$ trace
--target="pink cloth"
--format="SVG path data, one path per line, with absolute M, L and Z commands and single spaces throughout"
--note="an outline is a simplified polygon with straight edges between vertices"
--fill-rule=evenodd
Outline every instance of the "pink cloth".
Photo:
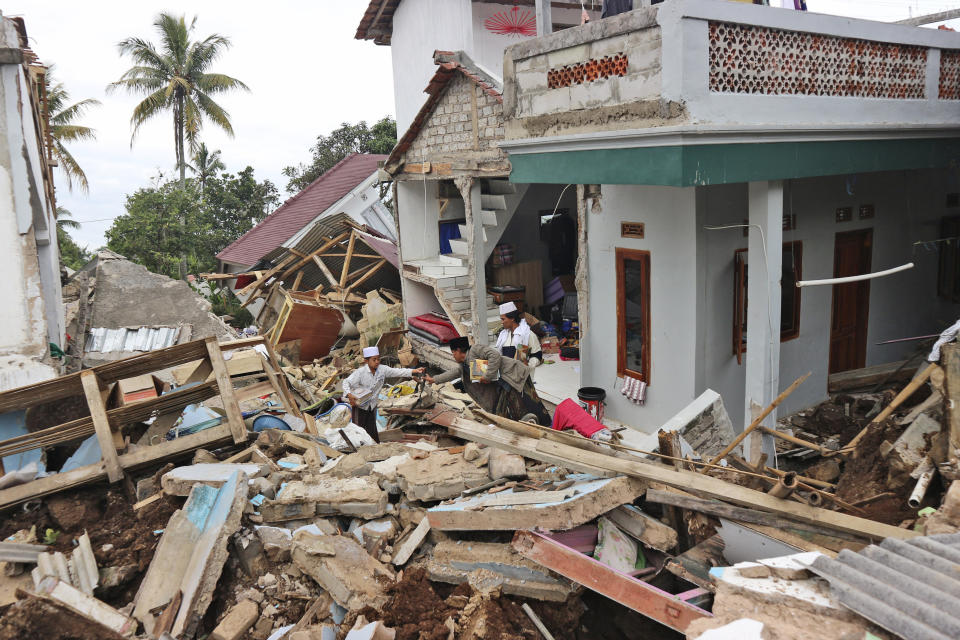
M 595 419 L 573 400 L 568 398 L 564 400 L 556 407 L 552 424 L 553 430 L 563 430 L 572 428 L 585 437 L 589 438 L 605 426 Z

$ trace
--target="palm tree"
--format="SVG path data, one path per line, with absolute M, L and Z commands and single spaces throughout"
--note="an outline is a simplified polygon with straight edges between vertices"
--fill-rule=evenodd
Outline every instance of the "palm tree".
M 180 173 L 181 185 L 185 182 L 186 162 L 185 143 L 195 152 L 198 148 L 199 134 L 206 117 L 232 137 L 233 132 L 228 113 L 210 96 L 236 89 L 250 90 L 243 82 L 227 75 L 207 72 L 209 68 L 230 45 L 229 39 L 219 34 L 213 34 L 200 41 L 190 40 L 197 20 L 195 16 L 188 26 L 184 16 L 176 17 L 167 13 L 160 13 L 153 23 L 160 36 L 159 47 L 148 41 L 137 37 L 126 38 L 118 44 L 120 55 L 131 57 L 135 64 L 106 89 L 111 91 L 121 87 L 132 93 L 147 95 L 134 109 L 131 121 L 133 127 L 131 146 L 141 124 L 165 112 L 172 111 L 173 117 L 176 163 Z
M 72 212 L 65 208 L 58 206 L 55 211 L 56 226 L 60 229 L 66 230 L 69 229 L 79 229 L 81 225 L 78 221 L 74 220 Z
M 194 165 L 190 167 L 197 176 L 201 186 L 201 191 L 204 190 L 207 179 L 216 175 L 218 171 L 224 170 L 225 166 L 221 159 L 221 151 L 217 150 L 212 152 L 207 148 L 206 144 L 201 142 L 193 155 Z
M 72 191 L 74 178 L 76 179 L 82 191 L 89 192 L 89 185 L 86 175 L 76 160 L 65 146 L 66 143 L 87 140 L 96 140 L 95 129 L 78 124 L 77 121 L 89 107 L 101 105 L 98 100 L 88 98 L 70 105 L 70 95 L 62 83 L 54 81 L 52 64 L 45 75 L 48 114 L 50 122 L 50 133 L 52 140 L 52 154 L 65 175 L 69 191 Z

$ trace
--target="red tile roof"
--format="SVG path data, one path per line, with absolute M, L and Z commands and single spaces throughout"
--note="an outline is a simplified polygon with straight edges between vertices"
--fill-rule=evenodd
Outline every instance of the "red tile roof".
M 401 0 L 369 0 L 369 4 L 358 26 L 355 39 L 362 40 L 374 40 L 375 44 L 390 45 L 391 40 L 393 16 Z
M 449 83 L 458 73 L 462 74 L 499 103 L 503 102 L 502 92 L 493 79 L 482 71 L 462 52 L 436 51 L 434 53 L 434 61 L 439 66 L 424 91 L 429 96 L 413 120 L 411 124 L 392 150 L 385 165 L 387 171 L 394 172 L 398 167 L 401 158 L 410 147 L 433 112 L 437 104 L 443 96 Z
M 215 256 L 223 262 L 247 266 L 252 266 L 264 256 L 287 241 L 313 219 L 346 195 L 360 183 L 377 170 L 378 162 L 387 159 L 385 155 L 355 154 L 347 156 L 297 194 L 289 199 L 257 225 Z

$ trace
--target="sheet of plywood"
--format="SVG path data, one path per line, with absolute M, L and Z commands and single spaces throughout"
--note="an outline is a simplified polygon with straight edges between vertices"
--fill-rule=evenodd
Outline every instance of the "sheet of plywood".
M 302 303 L 294 301 L 289 316 L 283 326 L 282 331 L 277 342 L 281 343 L 299 339 L 301 343 L 300 360 L 308 362 L 328 355 L 330 349 L 337 339 L 343 323 L 343 317 L 340 311 L 332 308 Z
M 524 301 L 528 308 L 535 312 L 543 303 L 542 263 L 538 260 L 534 260 L 496 267 L 493 270 L 493 285 L 505 285 L 522 286 L 526 287 Z

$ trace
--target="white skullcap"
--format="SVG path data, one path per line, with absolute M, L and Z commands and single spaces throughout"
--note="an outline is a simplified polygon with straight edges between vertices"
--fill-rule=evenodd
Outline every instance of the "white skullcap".
M 365 347 L 363 350 L 363 358 L 368 358 L 381 355 L 377 346 L 372 346 L 370 347 Z
M 511 312 L 516 311 L 517 307 L 513 301 L 509 301 L 504 303 L 499 306 L 499 311 L 501 315 Z

